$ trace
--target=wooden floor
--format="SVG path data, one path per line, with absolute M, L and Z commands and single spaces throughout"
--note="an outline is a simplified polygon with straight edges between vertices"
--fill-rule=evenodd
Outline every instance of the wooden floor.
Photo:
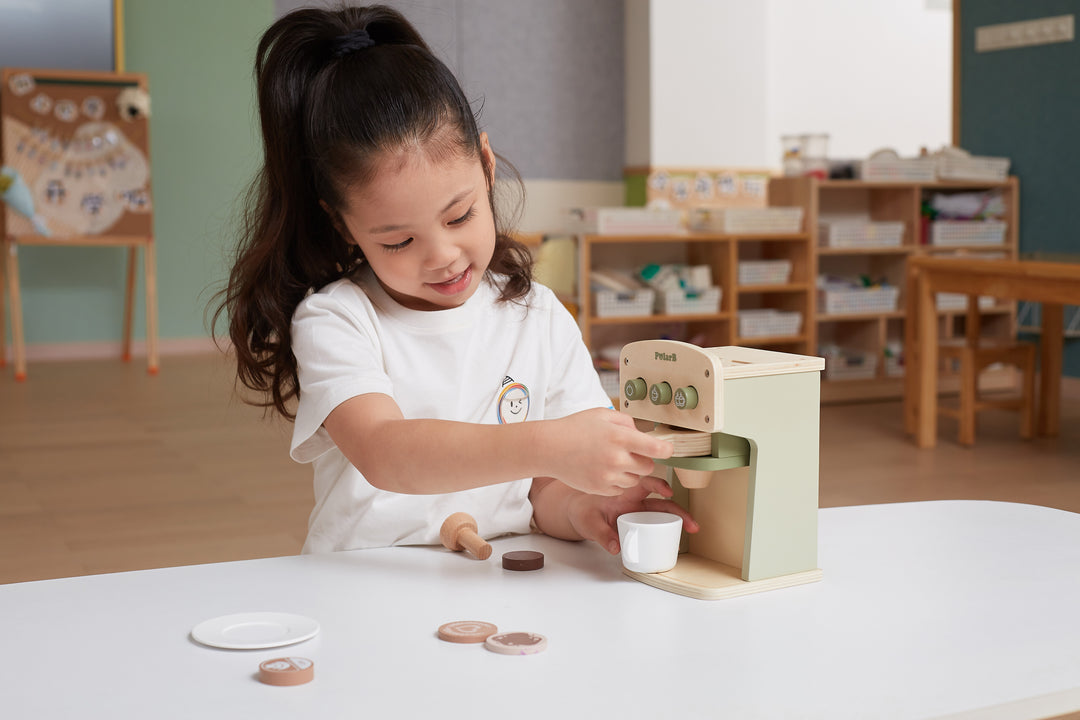
M 14 383 L 8 366 L 0 376 L 0 583 L 292 554 L 300 551 L 312 503 L 310 469 L 287 458 L 290 427 L 235 399 L 230 369 L 220 356 L 165 357 L 159 376 L 147 376 L 144 364 L 107 361 L 33 363 L 27 383 Z M 1061 437 L 1027 442 L 1018 439 L 1016 415 L 1005 412 L 981 414 L 976 448 L 962 448 L 955 443 L 955 423 L 942 419 L 938 448 L 919 451 L 903 434 L 899 401 L 822 408 L 820 498 L 822 507 L 935 499 L 987 499 L 1039 504 L 1080 513 L 1080 383 L 1070 381 L 1064 400 Z

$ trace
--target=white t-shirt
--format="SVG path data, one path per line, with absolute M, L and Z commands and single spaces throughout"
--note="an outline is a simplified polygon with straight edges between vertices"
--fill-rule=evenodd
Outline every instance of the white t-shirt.
M 557 418 L 595 407 L 610 407 L 573 318 L 549 289 L 536 283 L 524 302 L 496 302 L 499 292 L 487 282 L 482 282 L 472 297 L 461 307 L 429 312 L 408 309 L 393 301 L 366 267 L 352 280 L 339 280 L 308 296 L 299 305 L 292 319 L 293 349 L 299 368 L 300 394 L 291 447 L 293 460 L 313 463 L 315 496 L 304 553 L 412 544 L 439 544 L 440 524 L 453 512 L 464 511 L 475 517 L 482 537 L 529 532 L 532 510 L 528 497 L 532 478 L 516 479 L 497 485 L 440 495 L 406 495 L 373 488 L 337 448 L 321 424 L 334 408 L 349 398 L 368 393 L 383 393 L 393 398 L 406 418 L 427 418 L 490 424 Z

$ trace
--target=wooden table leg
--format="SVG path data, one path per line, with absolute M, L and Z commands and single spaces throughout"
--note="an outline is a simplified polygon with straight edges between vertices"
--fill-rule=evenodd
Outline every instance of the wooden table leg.
M 0 368 L 6 367 L 7 361 L 6 324 L 6 300 L 7 284 L 4 278 L 6 277 L 6 264 L 7 245 L 6 241 L 0 240 L 0 286 L 0 327 Z
M 132 335 L 136 279 L 137 245 L 132 245 L 128 248 L 123 322 L 122 357 L 124 362 L 130 361 L 132 354 Z
M 143 246 L 144 258 L 144 269 L 146 292 L 146 307 L 148 372 L 154 376 L 159 372 L 158 346 L 158 317 L 155 250 L 154 244 L 152 240 Z
M 921 448 L 932 448 L 936 445 L 937 425 L 937 390 L 938 334 L 936 310 L 930 281 L 926 272 L 921 272 L 917 278 L 916 301 L 917 342 L 918 348 L 917 392 L 916 399 L 917 405 L 916 444 Z
M 904 379 L 903 412 L 905 434 L 914 435 L 918 426 L 917 409 L 918 376 L 917 369 L 918 360 L 916 311 L 917 305 L 917 270 L 909 264 L 905 278 L 905 311 L 903 352 L 904 356 Z
M 20 292 L 18 262 L 18 247 L 16 242 L 5 242 L 6 256 L 5 260 L 11 318 L 13 351 L 14 357 L 15 380 L 19 382 L 25 381 L 27 375 L 26 366 L 25 340 L 24 335 Z
M 1064 307 L 1060 304 L 1042 303 L 1042 309 L 1040 385 L 1040 393 L 1038 415 L 1038 434 L 1045 436 L 1055 436 L 1059 433 L 1061 386 L 1061 377 L 1063 366 Z

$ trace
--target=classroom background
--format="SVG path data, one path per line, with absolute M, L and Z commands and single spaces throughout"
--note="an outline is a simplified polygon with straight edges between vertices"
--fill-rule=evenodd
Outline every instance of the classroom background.
M 281 0 L 193 0 L 182 5 L 151 0 L 39 0 L 0 7 L 0 65 L 106 69 L 114 64 L 112 8 L 122 7 L 124 70 L 147 75 L 153 103 L 150 130 L 159 320 L 160 374 L 149 375 L 143 360 L 145 319 L 139 269 L 133 362 L 120 363 L 126 264 L 122 248 L 21 246 L 19 256 L 29 371 L 25 382 L 15 382 L 10 361 L 0 375 L 0 583 L 94 573 L 295 554 L 301 546 L 312 501 L 310 468 L 288 460 L 288 424 L 272 422 L 234 395 L 233 372 L 208 329 L 205 309 L 226 275 L 245 188 L 256 170 L 261 150 L 253 97 L 252 63 L 259 35 L 277 18 L 300 4 Z M 963 2 L 958 28 L 948 0 L 871 3 L 854 0 L 739 2 L 727 0 L 390 0 L 414 22 L 460 78 L 496 148 L 522 172 L 528 199 L 519 227 L 527 236 L 562 232 L 568 207 L 619 206 L 628 198 L 627 168 L 671 167 L 781 169 L 783 134 L 829 133 L 829 157 L 863 159 L 885 147 L 909 157 L 954 143 L 976 155 L 1008 157 L 1019 209 L 1018 256 L 1075 263 L 1080 251 L 1069 204 L 1078 194 L 1078 147 L 1071 121 L 1080 105 L 1080 51 L 1075 41 L 978 54 L 970 43 L 977 27 L 1075 12 L 1069 1 L 1036 0 L 1022 7 L 1000 0 Z M 1022 440 L 1015 412 L 981 413 L 974 448 L 956 443 L 956 424 L 943 420 L 934 451 L 920 450 L 906 434 L 899 379 L 886 364 L 875 371 L 892 396 L 821 406 L 820 507 L 962 498 L 1030 503 L 1074 511 L 1080 508 L 1076 469 L 1080 456 L 1080 341 L 1065 339 L 1060 435 Z M 857 321 L 827 320 L 833 329 L 882 327 L 894 334 L 905 322 L 900 308 Z M 653 324 L 602 320 L 584 308 L 584 330 L 654 332 Z M 735 273 L 728 262 L 723 311 L 698 325 L 731 329 Z M 814 298 L 814 279 L 793 253 L 799 279 L 778 291 L 785 297 Z M 805 334 L 780 349 L 814 355 L 821 349 Z M 809 248 L 816 227 L 772 245 Z M 887 339 L 856 329 L 854 339 L 871 347 Z M 826 371 L 821 390 L 864 387 L 833 380 Z M 992 323 L 1011 332 L 1012 313 L 1001 311 Z M 894 276 L 904 256 L 881 253 Z M 15 17 L 40 23 L 14 32 Z
M 459 0 L 437 3 L 396 0 L 462 80 L 499 152 L 512 161 L 524 177 L 529 200 L 520 229 L 531 232 L 558 231 L 564 207 L 622 204 L 624 168 L 640 165 L 777 168 L 782 133 L 812 130 L 829 132 L 831 156 L 861 157 L 886 146 L 908 155 L 952 142 L 952 12 L 942 0 L 871 3 L 837 0 L 809 5 L 792 0 L 762 3 L 635 0 L 503 0 Z M 212 347 L 203 310 L 224 274 L 242 190 L 256 168 L 259 146 L 253 106 L 251 62 L 258 34 L 276 17 L 303 3 L 284 0 L 195 1 L 187 5 L 130 0 L 123 4 L 126 70 L 149 74 L 154 105 L 151 140 L 158 262 L 161 348 L 163 355 L 206 351 Z M 1065 258 L 1078 252 L 1069 199 L 1077 195 L 1080 146 L 1071 127 L 1080 91 L 1076 42 L 979 56 L 968 46 L 961 54 L 958 144 L 974 154 L 1010 157 L 1012 173 L 1021 178 L 1020 253 L 1027 257 Z M 121 252 L 32 247 L 20 255 L 29 359 L 113 356 L 120 344 L 124 264 Z M 17 53 L 23 65 L 107 68 L 111 59 L 90 43 L 95 21 L 90 3 L 69 3 L 67 59 L 50 55 L 56 46 L 37 42 L 24 50 L 5 41 L 0 65 Z M 960 33 L 1014 18 L 1010 2 L 989 0 L 965 5 Z M 1065 0 L 1035 0 L 1023 9 L 1030 18 L 1070 12 Z M 1080 376 L 1080 343 L 1066 344 L 1065 375 Z M 142 307 L 137 304 L 136 339 L 143 331 Z

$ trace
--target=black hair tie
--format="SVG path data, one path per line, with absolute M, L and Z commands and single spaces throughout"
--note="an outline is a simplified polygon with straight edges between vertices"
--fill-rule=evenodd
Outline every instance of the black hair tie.
M 371 47 L 376 44 L 365 29 L 361 28 L 349 32 L 336 38 L 333 45 L 332 51 L 333 57 L 341 57 L 356 51 Z

